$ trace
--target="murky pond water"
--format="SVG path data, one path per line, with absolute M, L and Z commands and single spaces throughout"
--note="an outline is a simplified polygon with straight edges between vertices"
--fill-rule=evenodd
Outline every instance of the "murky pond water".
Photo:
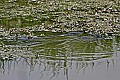
M 119 80 L 120 78 L 119 73 L 120 75 L 120 0 L 0 0 L 0 80 Z
M 19 80 L 108 80 L 119 79 L 120 69 L 119 71 L 120 63 L 120 37 L 114 35 L 109 38 L 96 37 L 96 36 L 85 34 L 78 32 L 73 32 L 61 33 L 45 31 L 37 31 L 39 32 L 34 32 L 31 34 L 35 36 L 25 36 L 24 34 L 20 34 L 16 36 L 16 34 L 12 34 L 11 36 L 1 36 L 0 43 L 1 43 L 0 48 L 0 74 L 1 80 L 14 80 L 12 79 Z

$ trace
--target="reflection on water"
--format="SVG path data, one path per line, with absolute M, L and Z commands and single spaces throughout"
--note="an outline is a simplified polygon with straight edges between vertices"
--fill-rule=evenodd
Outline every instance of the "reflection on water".
M 29 36 L 24 33 L 14 34 L 9 35 L 11 36 L 1 36 L 0 41 L 0 76 L 2 80 L 13 80 L 11 79 L 20 80 L 100 80 L 105 80 L 111 78 L 111 77 L 107 75 L 109 72 L 114 78 L 114 74 L 111 73 L 112 70 L 115 70 L 119 74 L 120 72 L 118 67 L 120 66 L 119 59 L 120 59 L 119 55 L 120 51 L 120 37 L 118 36 L 110 36 L 110 38 L 97 37 L 92 35 L 85 34 L 74 32 L 67 33 L 63 33 L 47 32 L 42 31 L 40 32 L 32 32 L 32 35 L 35 35 L 33 36 Z M 116 74 L 115 76 L 117 80 L 119 76 Z M 105 77 L 103 78 L 102 79 L 104 73 Z M 99 79 L 96 78 L 97 75 Z
M 120 69 L 119 59 L 120 59 L 119 55 L 120 51 L 120 36 L 110 35 L 113 33 L 119 33 L 120 29 L 120 0 L 63 0 L 0 0 L 0 80 L 58 80 L 115 80 L 119 79 Z M 95 35 L 82 34 L 86 32 L 92 34 L 97 34 Z M 77 31 L 84 31 L 82 32 L 76 32 Z M 74 32 L 68 32 L 73 30 Z

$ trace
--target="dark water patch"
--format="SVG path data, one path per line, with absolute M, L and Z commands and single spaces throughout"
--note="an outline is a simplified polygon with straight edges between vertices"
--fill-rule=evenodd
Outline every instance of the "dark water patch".
M 69 32 L 65 35 L 68 36 L 76 36 L 81 35 L 85 32 L 79 31 L 73 31 Z

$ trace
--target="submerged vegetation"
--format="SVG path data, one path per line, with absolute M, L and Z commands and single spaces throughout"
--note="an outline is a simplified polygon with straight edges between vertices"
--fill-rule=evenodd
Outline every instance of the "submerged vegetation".
M 26 58 L 30 58 L 39 59 L 39 58 L 47 60 L 60 60 L 64 61 L 65 60 L 69 61 L 73 60 L 78 61 L 90 61 L 99 60 L 99 59 L 112 57 L 116 51 L 119 51 L 120 41 L 119 36 L 111 36 L 111 39 L 107 38 L 97 38 L 90 35 L 82 35 L 84 34 L 79 35 L 73 34 L 75 35 L 70 35 L 70 33 L 61 34 L 56 32 L 43 32 L 45 31 L 37 33 L 37 32 L 34 33 L 34 37 L 28 37 L 23 35 L 15 36 L 7 36 L 1 37 L 0 42 L 0 58 L 2 61 L 7 60 L 14 60 L 20 57 Z M 38 36 L 39 34 L 39 38 Z
M 120 52 L 120 0 L 0 0 L 0 71 L 4 73 L 7 67 L 9 71 L 12 67 L 17 67 L 21 66 L 21 62 L 25 63 L 29 67 L 30 71 L 34 71 L 35 68 L 39 66 L 44 68 L 39 69 L 40 73 L 44 74 L 44 71 L 50 71 L 53 73 L 51 78 L 58 75 L 62 69 L 64 69 L 67 76 L 68 72 L 67 70 L 71 67 L 75 68 L 76 71 L 80 69 L 80 68 L 85 69 L 88 65 L 95 66 L 96 64 L 95 62 L 104 59 L 108 66 L 110 64 L 109 59 L 114 62 L 113 57 L 116 57 L 117 53 Z M 76 64 L 77 65 L 72 65 L 72 64 Z
M 34 75 L 34 73 L 39 72 L 39 74 L 35 74 L 36 75 L 37 75 L 36 79 L 39 76 L 41 80 L 44 80 L 44 76 L 48 74 L 52 74 L 46 77 L 50 79 L 56 78 L 59 76 L 64 73 L 67 79 L 68 75 L 71 78 L 68 72 L 68 70 L 72 70 L 73 69 L 77 74 L 83 70 L 83 71 L 88 67 L 94 68 L 95 67 L 101 64 L 106 64 L 108 69 L 110 67 L 108 66 L 114 65 L 116 58 L 114 61 L 114 57 L 119 54 L 120 50 L 120 37 L 118 36 L 110 36 L 113 38 L 111 39 L 97 38 L 90 35 L 82 34 L 80 35 L 76 34 L 68 33 L 64 33 L 50 32 L 46 32 L 42 31 L 44 32 L 34 32 L 33 34 L 38 37 L 27 38 L 26 36 L 22 37 L 6 36 L 0 38 L 0 70 L 5 76 L 7 73 L 7 69 L 9 74 L 12 74 L 12 70 L 13 71 L 16 73 L 19 69 L 22 73 L 23 72 L 27 71 L 30 75 L 31 74 L 29 78 L 31 79 L 32 71 Z M 21 68 L 22 65 L 22 70 Z M 62 72 L 60 71 L 63 71 L 63 73 Z M 38 36 L 39 34 L 39 38 Z M 19 68 L 20 66 L 20 70 Z

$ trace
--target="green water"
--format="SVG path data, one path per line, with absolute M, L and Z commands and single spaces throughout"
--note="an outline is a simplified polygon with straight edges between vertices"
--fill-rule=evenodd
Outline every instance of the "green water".
M 17 34 L 10 34 L 13 36 L 2 36 L 0 41 L 1 45 L 1 53 L 6 56 L 9 55 L 13 54 L 13 56 L 15 56 L 19 55 L 25 57 L 23 56 L 28 56 L 28 55 L 34 58 L 44 57 L 45 58 L 52 60 L 58 60 L 56 59 L 62 60 L 66 60 L 67 58 L 71 60 L 78 60 L 82 61 L 83 60 L 88 61 L 95 60 L 99 59 L 103 57 L 104 58 L 111 57 L 114 52 L 114 46 L 112 46 L 117 44 L 115 43 L 119 44 L 119 36 L 108 36 L 112 38 L 108 38 L 96 37 L 95 36 L 82 33 L 76 34 L 74 34 L 78 32 L 59 33 L 55 32 L 44 31 L 46 32 L 43 31 L 39 32 L 34 32 L 31 34 L 35 36 L 32 36 L 26 35 L 22 33 L 17 36 L 15 35 Z M 118 46 L 120 45 L 116 45 Z
M 120 64 L 120 7 L 120 0 L 104 0 L 106 1 L 100 0 L 0 0 L 0 80 L 58 80 L 116 80 L 120 79 L 120 68 L 119 70 Z
M 18 36 L 15 35 L 17 34 L 11 34 L 11 36 L 2 36 L 0 40 L 1 45 L 0 46 L 0 69 L 1 79 L 4 80 L 10 80 L 14 79 L 19 80 L 50 80 L 48 79 L 55 80 L 71 80 L 75 79 L 78 80 L 80 79 L 79 75 L 81 75 L 81 79 L 84 80 L 84 78 L 86 78 L 86 80 L 89 80 L 87 76 L 85 77 L 83 76 L 89 74 L 90 75 L 89 71 L 90 71 L 95 75 L 99 74 L 95 71 L 100 70 L 99 73 L 103 73 L 100 71 L 104 71 L 105 68 L 105 74 L 106 72 L 112 72 L 108 70 L 112 67 L 113 69 L 111 70 L 116 70 L 116 68 L 114 68 L 115 64 L 118 68 L 120 65 L 119 66 L 120 41 L 120 37 L 118 36 L 108 36 L 111 38 L 101 38 L 86 34 L 77 32 L 69 32 L 61 33 L 46 31 L 40 31 L 36 32 L 33 32 L 31 37 L 20 32 Z M 92 75 L 93 80 L 95 80 L 96 77 Z M 118 76 L 115 74 L 111 74 L 111 76 Z M 98 67 L 102 65 L 102 68 Z M 103 75 L 99 75 L 100 78 Z M 109 79 L 110 77 L 106 78 L 104 79 Z M 107 76 L 109 74 L 108 73 L 105 75 Z M 118 72 L 119 74 L 119 69 Z M 116 79 L 118 78 L 113 78 Z

